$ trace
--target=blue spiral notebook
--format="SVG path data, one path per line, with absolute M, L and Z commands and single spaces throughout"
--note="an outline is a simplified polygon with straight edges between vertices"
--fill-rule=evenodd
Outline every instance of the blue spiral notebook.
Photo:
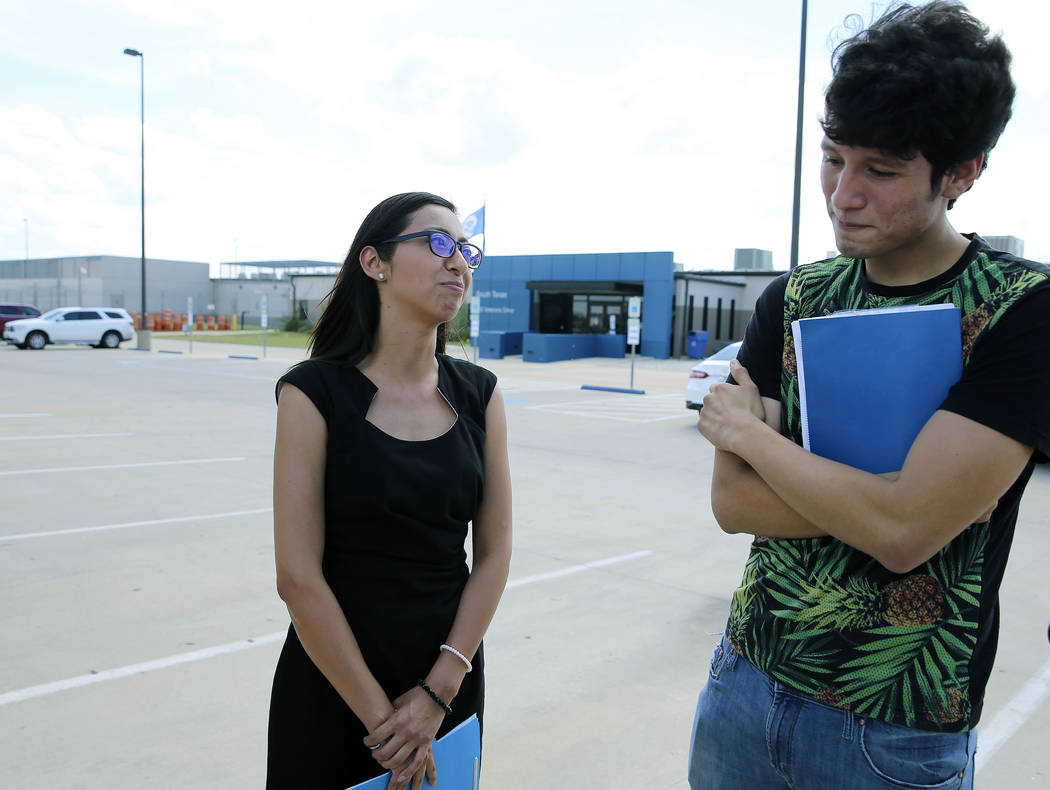
M 962 375 L 961 324 L 960 311 L 953 303 L 840 312 L 822 317 L 797 320 L 792 323 L 800 393 L 803 447 L 821 456 L 876 474 L 900 470 L 915 438 Z
M 480 777 L 480 757 L 481 743 L 479 722 L 475 714 L 433 743 L 433 750 L 438 777 L 436 785 L 432 786 L 424 779 L 423 786 L 427 790 L 478 790 Z M 386 790 L 392 773 L 388 772 L 375 778 L 353 786 L 347 790 Z

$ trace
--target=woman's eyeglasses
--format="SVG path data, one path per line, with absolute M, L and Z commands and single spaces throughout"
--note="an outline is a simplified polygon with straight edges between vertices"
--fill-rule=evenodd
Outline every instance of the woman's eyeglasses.
M 451 258 L 455 253 L 459 249 L 469 269 L 476 269 L 480 265 L 483 255 L 482 250 L 473 244 L 457 241 L 445 232 L 439 231 L 421 231 L 387 239 L 379 244 L 395 243 L 425 236 L 429 238 L 429 245 L 432 252 L 443 259 Z

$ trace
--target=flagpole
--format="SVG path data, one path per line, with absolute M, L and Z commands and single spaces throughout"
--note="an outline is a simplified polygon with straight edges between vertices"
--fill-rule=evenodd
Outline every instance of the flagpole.
M 487 237 L 487 233 L 483 224 L 482 238 L 482 261 L 484 261 L 485 253 L 485 248 Z M 471 341 L 474 348 L 474 364 L 477 364 L 478 348 L 480 337 L 476 341 L 472 336 Z M 483 201 L 482 216 L 487 222 L 486 212 L 487 196 L 483 196 Z

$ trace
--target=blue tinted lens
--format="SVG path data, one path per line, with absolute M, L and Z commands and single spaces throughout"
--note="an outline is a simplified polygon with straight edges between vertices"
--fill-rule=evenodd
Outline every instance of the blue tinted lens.
M 464 244 L 461 248 L 462 253 L 467 263 L 471 268 L 475 268 L 480 264 L 482 256 L 481 250 L 477 247 L 471 244 Z
M 451 257 L 454 253 L 456 249 L 456 243 L 448 234 L 434 232 L 430 236 L 430 245 L 432 252 L 440 257 L 445 258 Z

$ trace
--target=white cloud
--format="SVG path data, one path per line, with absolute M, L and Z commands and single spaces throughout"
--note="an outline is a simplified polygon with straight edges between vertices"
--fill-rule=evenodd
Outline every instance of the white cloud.
M 198 50 L 194 50 L 188 53 L 188 67 L 190 72 L 198 76 L 209 77 L 213 75 L 213 70 L 211 60 L 207 53 Z
M 111 0 L 100 5 L 68 4 L 129 43 L 148 49 L 146 150 L 147 244 L 151 255 L 218 261 L 231 259 L 236 236 L 241 259 L 295 257 L 339 259 L 364 213 L 382 197 L 408 188 L 443 192 L 469 212 L 488 197 L 489 253 L 567 252 L 670 249 L 688 266 L 728 267 L 734 246 L 772 248 L 776 265 L 787 266 L 790 232 L 797 61 L 797 13 L 779 4 L 711 9 L 672 1 L 651 9 L 617 2 L 603 13 L 573 1 L 528 13 L 499 3 L 466 3 L 458 16 L 428 0 L 408 0 L 395 6 L 361 2 L 263 3 Z M 0 258 L 22 256 L 22 217 L 27 214 L 39 254 L 93 251 L 135 255 L 138 243 L 138 75 L 128 72 L 115 40 L 98 44 L 116 52 L 83 69 L 56 56 L 47 67 L 36 57 L 44 27 L 17 45 L 26 79 L 0 88 Z M 1031 162 L 1039 159 L 1050 116 L 1050 79 L 1029 4 L 1010 0 L 993 6 L 1015 55 L 1021 91 L 1015 118 L 985 177 L 951 215 L 961 229 L 1025 235 L 1030 254 L 1050 255 L 1050 237 L 1026 181 Z M 801 244 L 802 260 L 823 256 L 832 243 L 817 182 L 820 92 L 828 72 L 827 32 L 858 6 L 811 4 Z M 22 3 L 15 18 L 25 25 L 35 12 Z M 48 75 L 63 76 L 42 93 Z M 977 14 L 992 3 L 974 0 Z

